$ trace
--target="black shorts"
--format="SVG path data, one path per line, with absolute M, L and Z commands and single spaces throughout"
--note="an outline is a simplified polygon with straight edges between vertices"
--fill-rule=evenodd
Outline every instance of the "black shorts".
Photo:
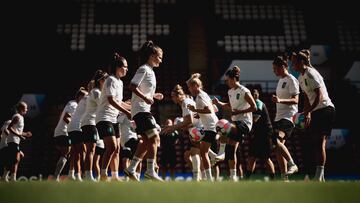
M 81 131 L 70 131 L 72 132 L 68 132 L 71 142 L 71 146 L 72 145 L 78 144 L 83 142 L 83 135 Z
M 132 138 L 128 140 L 124 145 L 126 147 L 122 148 L 121 156 L 124 158 L 132 159 L 137 148 L 139 141 L 138 139 Z
M 216 137 L 217 133 L 213 131 L 211 131 L 205 130 L 204 133 L 205 134 L 202 140 L 200 140 L 211 144 L 216 143 Z
M 146 135 L 145 132 L 152 129 L 156 129 L 156 121 L 152 115 L 148 112 L 139 112 L 141 113 L 137 113 L 133 118 L 136 124 L 136 130 L 137 134 L 142 135 Z
M 241 121 L 233 121 L 233 124 L 235 124 L 237 131 L 237 133 L 230 133 L 228 137 L 233 140 L 241 143 L 243 142 L 245 134 L 248 134 L 250 130 L 248 126 L 247 126 L 245 122 Z
M 54 137 L 54 141 L 56 146 L 63 147 L 67 147 L 71 145 L 71 141 L 70 137 L 65 135 L 61 135 L 61 136 Z
M 96 126 L 92 125 L 86 125 L 81 127 L 83 136 L 83 139 L 84 143 L 96 143 L 98 134 Z
M 284 140 L 286 139 L 291 135 L 294 128 L 294 124 L 290 121 L 286 119 L 281 119 L 278 121 L 274 122 L 273 129 L 274 129 L 272 139 L 273 143 L 277 143 L 277 139 L 281 140 L 281 139 L 278 135 L 280 130 L 281 131 L 285 133 L 285 135 L 283 139 Z
M 1 150 L 0 148 L 0 167 L 8 166 L 7 165 L 8 149 L 7 145 L 5 148 L 4 146 Z M 1 167 L 0 171 L 2 169 Z
M 176 164 L 176 152 L 175 148 L 174 150 L 167 149 L 162 151 L 160 159 L 161 159 L 161 165 L 162 167 L 166 167 L 168 165 L 170 166 L 168 167 L 175 168 Z
M 113 123 L 114 133 L 115 131 L 115 136 L 116 138 L 120 138 L 120 132 L 119 127 L 119 123 Z
M 105 148 L 101 148 L 97 146 L 96 145 L 95 151 L 95 155 L 99 155 L 102 156 L 104 154 L 105 150 Z
M 4 159 L 8 160 L 4 162 L 7 162 L 8 166 L 10 166 L 16 163 L 17 155 L 20 151 L 20 147 L 19 144 L 13 142 L 9 142 L 11 143 L 8 143 L 7 152 L 7 158 Z
M 96 127 L 98 131 L 100 139 L 103 139 L 104 137 L 113 136 L 117 136 L 115 134 L 114 124 L 108 121 L 101 121 L 96 124 Z
M 311 113 L 311 120 L 309 128 L 309 134 L 314 135 L 321 136 L 325 135 L 327 137 L 331 135 L 331 131 L 334 123 L 335 121 L 335 108 L 331 106 L 329 106 L 324 108 L 316 110 Z

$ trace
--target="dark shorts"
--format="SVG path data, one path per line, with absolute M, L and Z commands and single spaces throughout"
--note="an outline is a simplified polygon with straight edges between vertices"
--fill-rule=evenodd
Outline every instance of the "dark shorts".
M 274 129 L 274 133 L 272 137 L 272 139 L 273 143 L 277 143 L 277 139 L 281 140 L 283 139 L 284 140 L 288 138 L 291 135 L 294 128 L 294 124 L 290 121 L 286 119 L 281 119 L 281 120 L 274 122 L 273 129 Z M 281 139 L 278 135 L 279 135 L 279 131 L 281 131 L 285 133 L 285 134 L 284 138 Z
M 54 137 L 54 141 L 56 146 L 63 147 L 67 147 L 71 145 L 71 141 L 70 137 L 65 135 L 61 135 L 61 136 Z
M 335 108 L 334 108 L 330 106 L 324 108 L 316 110 L 311 113 L 311 121 L 308 130 L 311 135 L 323 136 L 324 135 L 327 137 L 331 135 L 331 131 L 334 123 L 335 121 Z
M 71 142 L 71 146 L 72 145 L 78 144 L 83 142 L 83 135 L 81 131 L 70 131 L 72 132 L 68 132 Z
M 83 136 L 83 139 L 84 143 L 96 143 L 97 139 L 97 136 L 98 134 L 96 126 L 92 125 L 86 125 L 81 127 Z
M 125 146 L 126 147 L 122 148 L 121 156 L 124 158 L 132 159 L 137 148 L 137 146 L 139 142 L 139 140 L 134 138 L 129 139 L 125 144 Z
M 115 136 L 116 138 L 120 138 L 119 123 L 113 123 L 114 133 L 115 131 Z
M 7 145 L 5 148 L 4 146 L 1 150 L 0 148 L 0 167 L 8 166 L 7 165 L 8 149 Z M 1 167 L 0 171 L 2 169 Z
M 146 135 L 145 132 L 149 130 L 157 128 L 156 127 L 156 121 L 152 115 L 148 112 L 139 112 L 141 113 L 137 113 L 133 118 L 136 124 L 136 130 L 137 134 L 138 134 L 142 136 Z
M 20 148 L 19 144 L 11 142 L 9 144 L 8 142 L 7 153 L 7 157 L 4 159 L 8 160 L 4 162 L 7 162 L 8 166 L 10 166 L 16 163 L 17 158 L 17 154 L 20 152 Z
M 100 139 L 103 139 L 104 137 L 115 136 L 116 132 L 115 134 L 114 124 L 108 121 L 101 121 L 96 124 L 96 127 L 98 131 Z
M 272 148 L 271 147 L 271 140 L 270 136 L 266 136 L 268 135 L 267 132 L 257 132 L 259 133 L 255 133 L 250 139 L 249 150 L 249 155 L 256 158 L 261 159 L 266 159 L 270 158 Z
M 168 167 L 175 168 L 176 164 L 176 151 L 174 150 L 163 150 L 161 154 L 161 165 L 162 167 L 166 167 L 168 165 L 170 166 Z
M 213 131 L 211 131 L 205 130 L 204 133 L 205 134 L 202 140 L 200 140 L 211 144 L 216 143 L 216 137 L 217 133 Z
M 237 129 L 237 133 L 230 133 L 228 137 L 233 140 L 241 143 L 243 142 L 245 134 L 248 134 L 250 130 L 246 124 L 245 122 L 241 121 L 233 121 L 233 125 L 234 123 Z
M 105 150 L 105 148 L 101 148 L 97 146 L 96 145 L 95 151 L 95 155 L 99 155 L 102 156 L 104 154 Z

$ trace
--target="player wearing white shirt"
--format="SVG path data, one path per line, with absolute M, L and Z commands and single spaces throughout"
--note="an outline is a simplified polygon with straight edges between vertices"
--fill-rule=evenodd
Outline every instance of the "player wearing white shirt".
M 69 136 L 71 143 L 70 159 L 69 166 L 69 179 L 75 180 L 82 181 L 81 174 L 81 166 L 80 157 L 84 150 L 83 137 L 81 129 L 81 119 L 85 111 L 86 105 L 86 101 L 88 97 L 88 93 L 85 89 L 84 92 L 86 92 L 85 96 L 80 100 L 76 108 L 71 120 L 68 125 L 68 128 L 67 128 Z
M 101 172 L 101 180 L 106 181 L 108 180 L 108 168 L 113 157 L 117 159 L 119 158 L 118 152 L 120 147 L 119 144 L 119 133 L 115 131 L 118 127 L 117 121 L 117 117 L 120 111 L 124 113 L 129 117 L 131 116 L 130 112 L 124 108 L 127 105 L 122 101 L 123 97 L 123 83 L 120 78 L 124 77 L 127 73 L 128 69 L 128 65 L 126 59 L 118 54 L 119 53 L 114 53 L 109 66 L 110 70 L 109 72 L 111 75 L 106 80 L 104 86 L 102 90 L 100 99 L 100 103 L 97 109 L 96 116 L 96 125 L 100 138 L 103 139 L 105 146 L 105 151 L 103 155 L 102 161 Z
M 301 89 L 304 93 L 304 107 L 303 114 L 305 117 L 305 127 L 307 127 L 313 143 L 315 147 L 316 169 L 314 180 L 319 181 L 325 181 L 324 176 L 324 171 L 326 160 L 326 139 L 331 133 L 335 118 L 335 109 L 334 105 L 329 97 L 323 78 L 317 70 L 310 65 L 310 58 L 303 52 L 299 52 L 296 57 L 295 68 L 296 71 L 300 72 L 299 80 Z
M 239 80 L 240 74 L 240 68 L 235 65 L 232 69 L 228 70 L 225 74 L 225 82 L 229 88 L 228 93 L 229 99 L 229 103 L 221 102 L 216 98 L 213 100 L 215 104 L 217 104 L 224 108 L 230 108 L 231 114 L 231 119 L 233 124 L 231 132 L 228 136 L 227 144 L 225 150 L 226 158 L 228 162 L 230 173 L 229 179 L 232 181 L 238 181 L 236 170 L 237 162 L 236 153 L 239 143 L 243 142 L 244 135 L 249 133 L 252 127 L 253 118 L 252 116 L 252 112 L 256 111 L 256 106 L 255 101 L 252 96 L 250 92 L 247 88 L 240 84 Z
M 81 87 L 77 92 L 75 96 L 75 100 L 72 100 L 67 103 L 63 110 L 61 114 L 57 125 L 54 131 L 54 138 L 55 146 L 60 155 L 60 156 L 55 168 L 54 177 L 57 181 L 60 181 L 60 176 L 63 169 L 67 161 L 67 158 L 71 148 L 71 141 L 68 134 L 67 127 L 71 120 L 79 101 L 85 96 L 87 92 L 85 91 L 83 87 Z
M 198 73 L 194 73 L 196 74 L 192 74 L 191 78 L 187 81 L 187 85 L 190 92 L 193 96 L 196 96 L 195 102 L 196 106 L 190 104 L 186 107 L 193 112 L 198 113 L 201 121 L 204 127 L 205 136 L 200 143 L 200 154 L 205 171 L 206 176 L 208 181 L 214 181 L 211 172 L 211 166 L 209 157 L 209 153 L 211 145 L 216 143 L 216 123 L 218 119 L 215 113 L 215 109 L 213 104 L 210 98 L 207 93 L 202 90 L 203 86 L 201 80 L 199 79 L 201 75 Z
M 146 41 L 141 47 L 139 51 L 140 57 L 140 63 L 141 65 L 137 70 L 128 88 L 132 91 L 131 106 L 131 110 L 132 118 L 135 122 L 137 127 L 136 130 L 137 134 L 142 136 L 143 143 L 139 143 L 134 156 L 128 168 L 124 169 L 124 172 L 130 179 L 138 181 L 138 179 L 135 175 L 135 171 L 138 165 L 147 153 L 147 169 L 145 173 L 145 177 L 153 180 L 162 181 L 162 180 L 156 172 L 155 169 L 156 165 L 157 145 L 160 141 L 159 133 L 156 127 L 156 122 L 150 111 L 151 110 L 151 106 L 154 102 L 154 98 L 159 100 L 163 99 L 163 95 L 160 93 L 155 93 L 156 87 L 156 80 L 155 73 L 153 69 L 159 66 L 162 61 L 163 53 L 162 49 L 151 41 Z
M 7 147 L 8 152 L 7 153 L 11 175 L 10 180 L 15 181 L 16 181 L 16 176 L 21 156 L 20 151 L 20 140 L 32 136 L 32 132 L 23 132 L 24 126 L 24 117 L 23 117 L 27 112 L 27 105 L 25 102 L 21 101 L 16 106 L 16 112 L 13 116 L 11 121 L 7 128 L 9 132 L 9 134 L 6 141 L 8 146 Z
M 272 143 L 275 148 L 280 170 L 281 170 L 282 178 L 286 181 L 288 181 L 288 175 L 292 174 L 298 171 L 297 165 L 295 164 L 289 151 L 285 145 L 285 141 L 291 134 L 293 130 L 294 126 L 292 121 L 292 117 L 297 113 L 298 109 L 299 88 L 299 84 L 296 78 L 290 74 L 289 75 L 288 69 L 287 56 L 277 56 L 273 62 L 273 71 L 276 76 L 280 77 L 277 86 L 276 91 L 276 95 L 272 95 L 272 100 L 276 105 L 276 114 L 273 129 L 274 127 L 274 133 L 272 137 Z
M 10 171 L 8 164 L 7 156 L 7 136 L 9 135 L 9 131 L 7 130 L 8 126 L 11 122 L 11 120 L 6 120 L 8 121 L 5 121 L 1 129 L 1 133 L 0 148 L 0 168 L 3 168 L 3 174 L 0 178 L 1 181 L 1 179 L 7 181 L 8 181 L 8 175 Z
M 82 132 L 83 140 L 86 146 L 86 151 L 84 167 L 85 169 L 85 179 L 92 181 L 96 181 L 93 177 L 92 172 L 93 162 L 96 144 L 98 137 L 98 133 L 96 127 L 96 123 L 95 119 L 96 115 L 96 111 L 100 101 L 101 90 L 106 79 L 108 75 L 107 73 L 99 69 L 95 73 L 91 82 L 93 87 L 90 91 L 86 101 L 85 111 L 81 119 L 81 128 Z

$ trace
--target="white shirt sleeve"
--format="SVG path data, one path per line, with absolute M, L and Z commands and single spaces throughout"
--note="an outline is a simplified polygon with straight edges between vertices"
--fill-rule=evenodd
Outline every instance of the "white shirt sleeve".
M 117 90 L 118 92 L 115 81 L 110 77 L 106 80 L 105 89 L 105 96 L 116 96 L 117 94 Z
M 146 71 L 144 67 L 140 67 L 136 72 L 136 73 L 131 81 L 131 84 L 134 84 L 138 86 L 142 81 L 144 78 L 146 74 Z
M 310 71 L 306 74 L 308 74 L 308 80 L 307 82 L 311 90 L 313 90 L 321 87 L 321 82 L 320 84 L 321 79 L 319 78 L 319 74 L 316 74 L 315 71 Z
M 290 78 L 289 82 L 290 81 L 289 91 L 291 95 L 298 95 L 300 93 L 299 86 L 299 82 L 294 78 Z

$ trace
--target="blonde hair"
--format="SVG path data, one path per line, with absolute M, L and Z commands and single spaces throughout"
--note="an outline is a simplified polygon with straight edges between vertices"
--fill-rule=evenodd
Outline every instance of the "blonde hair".
M 196 84 L 198 86 L 202 89 L 203 87 L 202 81 L 200 80 L 201 74 L 199 73 L 195 73 L 191 75 L 190 79 L 188 79 L 186 83 L 189 85 L 191 84 L 192 85 Z

